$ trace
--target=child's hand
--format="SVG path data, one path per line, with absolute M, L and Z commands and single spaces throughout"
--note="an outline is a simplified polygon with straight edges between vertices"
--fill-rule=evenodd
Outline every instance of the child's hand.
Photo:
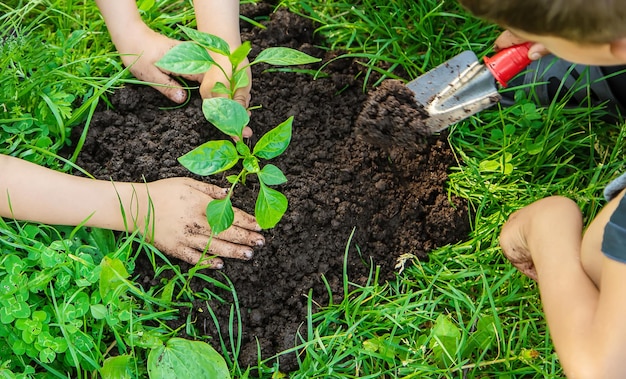
M 218 97 L 226 97 L 228 96 L 225 94 L 211 92 L 218 81 L 229 87 L 227 79 L 225 75 L 232 76 L 231 64 L 227 58 L 220 55 L 214 55 L 213 57 L 217 64 L 224 69 L 225 73 L 223 72 L 216 66 L 211 67 L 205 74 L 201 80 L 200 93 L 203 99 Z M 250 67 L 247 67 L 246 71 L 249 79 L 247 87 L 238 88 L 234 95 L 234 99 L 247 108 L 249 107 L 252 78 Z M 246 126 L 243 131 L 243 136 L 247 138 L 252 136 L 252 130 Z M 248 66 L 249 62 L 246 58 L 240 66 Z
M 499 35 L 494 43 L 494 49 L 496 52 L 506 48 L 524 43 L 528 41 L 518 36 L 509 30 L 505 30 L 505 31 Z M 542 44 L 536 43 L 530 47 L 528 54 L 529 59 L 536 60 L 550 53 Z
M 569 262 L 580 262 L 580 243 L 582 227 L 582 215 L 576 203 L 570 199 L 559 196 L 552 196 L 537 201 L 512 214 L 501 230 L 500 245 L 506 258 L 524 274 L 537 281 L 544 274 L 551 275 L 550 269 Z M 562 247 L 570 245 L 577 247 L 568 249 Z
M 500 245 L 506 258 L 518 269 L 524 274 L 537 282 L 537 274 L 531 254 L 528 245 L 526 238 L 527 232 L 527 224 L 530 218 L 530 212 L 524 208 L 511 214 L 509 218 L 503 227 L 500 236 Z
M 116 47 L 125 66 L 129 67 L 130 72 L 138 79 L 150 83 L 154 83 L 153 87 L 172 101 L 180 104 L 186 101 L 187 97 L 187 93 L 178 82 L 173 79 L 170 75 L 175 74 L 161 69 L 154 65 L 163 55 L 173 47 L 181 42 L 164 36 L 148 28 L 145 24 L 141 23 L 133 32 L 129 32 L 127 37 L 116 39 Z M 202 74 L 196 75 L 180 75 L 181 77 L 198 82 L 202 81 Z
M 192 264 L 196 264 L 202 257 L 211 233 L 206 217 L 206 206 L 212 200 L 218 198 L 224 198 L 226 193 L 223 188 L 186 178 L 171 178 L 148 183 L 149 196 L 154 206 L 154 221 L 148 228 L 148 238 L 154 236 L 152 243 L 163 252 Z M 252 258 L 254 247 L 264 246 L 264 237 L 258 233 L 261 229 L 255 221 L 254 217 L 236 208 L 233 226 L 212 239 L 207 256 L 216 255 L 220 257 L 234 258 L 248 260 Z M 209 264 L 215 268 L 221 268 L 224 264 L 220 258 L 204 259 L 203 264 Z M 144 230 L 144 220 L 138 220 L 140 231 Z M 154 232 L 150 229 L 154 225 Z

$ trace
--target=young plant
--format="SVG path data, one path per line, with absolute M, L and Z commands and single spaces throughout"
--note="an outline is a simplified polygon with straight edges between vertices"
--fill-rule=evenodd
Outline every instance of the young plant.
M 287 179 L 279 168 L 271 164 L 261 166 L 261 159 L 272 159 L 283 153 L 291 141 L 293 116 L 262 136 L 252 150 L 242 141 L 244 128 L 249 122 L 248 110 L 238 102 L 233 100 L 236 90 L 250 85 L 247 70 L 251 65 L 262 63 L 284 66 L 314 63 L 320 60 L 297 50 L 283 47 L 273 47 L 262 50 L 251 63 L 244 64 L 251 49 L 250 42 L 245 42 L 232 52 L 227 42 L 216 36 L 185 27 L 180 27 L 192 41 L 179 44 L 170 50 L 156 65 L 168 71 L 180 74 L 196 74 L 203 73 L 214 66 L 218 67 L 228 79 L 228 84 L 217 83 L 211 92 L 225 94 L 228 98 L 212 98 L 204 100 L 202 108 L 205 118 L 221 131 L 237 140 L 235 144 L 229 140 L 209 141 L 179 158 L 179 162 L 193 173 L 204 176 L 215 174 L 229 169 L 239 162 L 244 162 L 240 174 L 227 176 L 231 186 L 225 198 L 213 200 L 208 204 L 206 212 L 208 222 L 215 235 L 229 228 L 234 220 L 234 214 L 230 198 L 236 185 L 240 183 L 244 185 L 248 174 L 257 174 L 260 187 L 255 206 L 255 215 L 260 226 L 265 229 L 274 227 L 282 217 L 287 209 L 288 201 L 282 193 L 269 187 L 285 183 Z M 210 56 L 209 51 L 227 57 L 230 64 L 231 75 Z

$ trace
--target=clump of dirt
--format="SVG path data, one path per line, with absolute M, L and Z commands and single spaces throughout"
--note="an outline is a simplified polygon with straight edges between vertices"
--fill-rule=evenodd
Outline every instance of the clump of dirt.
M 364 103 L 363 108 L 356 120 L 355 125 L 356 135 L 369 143 L 385 148 L 390 148 L 396 146 L 410 148 L 417 148 L 419 144 L 423 144 L 424 137 L 431 134 L 423 120 L 427 117 L 423 106 L 415 101 L 415 94 L 400 80 L 389 79 L 384 81 L 374 90 L 370 91 L 368 98 Z
M 391 145 L 383 150 L 355 137 L 355 122 L 367 98 L 363 90 L 363 65 L 348 59 L 340 59 L 326 66 L 320 78 L 294 72 L 268 72 L 266 66 L 254 65 L 252 104 L 261 107 L 252 111 L 250 126 L 256 134 L 247 142 L 252 146 L 261 135 L 291 116 L 295 117 L 292 141 L 285 153 L 271 162 L 285 172 L 289 182 L 277 188 L 289 198 L 289 207 L 283 219 L 274 229 L 265 231 L 266 243 L 251 261 L 226 260 L 224 270 L 202 272 L 223 283 L 226 275 L 236 291 L 241 312 L 241 350 L 237 358 L 242 366 L 257 366 L 257 342 L 263 357 L 268 358 L 299 343 L 298 332 L 305 325 L 308 295 L 313 297 L 313 304 L 328 305 L 330 290 L 335 302 L 341 302 L 344 267 L 344 252 L 352 235 L 345 267 L 351 282 L 365 284 L 372 265 L 380 266 L 381 280 L 394 279 L 396 259 L 403 253 L 426 259 L 429 250 L 466 239 L 470 227 L 466 201 L 446 193 L 447 169 L 457 163 L 444 134 L 417 139 L 413 149 Z M 153 89 L 146 86 L 128 86 L 110 95 L 110 108 L 101 107 L 94 115 L 78 163 L 98 178 L 122 181 L 150 181 L 176 176 L 187 176 L 224 186 L 228 185 L 224 176 L 205 178 L 195 177 L 178 164 L 177 158 L 208 140 L 229 138 L 221 134 L 204 119 L 197 91 L 193 91 L 191 101 L 185 107 L 175 107 Z M 252 18 L 259 16 L 266 28 L 262 29 L 242 24 L 243 38 L 253 44 L 252 58 L 267 46 L 289 46 L 329 61 L 338 55 L 315 47 L 325 43 L 314 39 L 312 21 L 282 10 L 272 13 L 272 6 L 254 5 L 243 9 L 243 13 Z M 194 320 L 198 332 L 214 338 L 213 346 L 219 349 L 219 333 L 228 341 L 229 327 L 237 333 L 237 326 L 229 325 L 233 293 L 195 279 L 191 284 L 194 290 L 211 292 L 219 296 L 210 301 L 196 304 L 193 309 L 181 309 L 178 326 L 188 319 Z M 233 200 L 235 206 L 253 213 L 257 183 L 250 179 L 246 187 L 239 187 Z M 146 285 L 159 283 L 147 259 L 139 258 L 133 275 Z M 295 354 L 287 354 L 280 357 L 281 371 L 297 369 Z M 393 119 L 411 124 L 414 112 L 403 115 L 399 111 Z M 211 307 L 218 322 L 217 327 L 206 307 Z M 77 140 L 82 130 L 76 128 L 72 140 Z M 183 262 L 174 261 L 184 270 L 190 267 Z M 381 102 L 381 112 L 388 106 Z

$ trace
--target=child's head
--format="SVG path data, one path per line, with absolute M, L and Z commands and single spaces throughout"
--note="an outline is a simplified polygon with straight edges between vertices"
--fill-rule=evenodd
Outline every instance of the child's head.
M 626 62 L 626 0 L 459 0 L 461 4 L 476 16 L 499 24 L 526 39 L 542 43 L 549 50 L 565 59 L 580 63 L 602 65 L 621 64 Z
M 460 3 L 476 16 L 492 21 L 506 27 L 536 35 L 546 35 L 558 37 L 584 44 L 596 44 L 609 43 L 615 40 L 626 37 L 626 0 L 479 0 L 460 0 Z

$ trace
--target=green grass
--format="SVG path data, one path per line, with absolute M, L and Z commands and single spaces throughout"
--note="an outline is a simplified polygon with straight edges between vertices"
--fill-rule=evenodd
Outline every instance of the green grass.
M 502 256 L 498 246 L 499 229 L 511 212 L 547 195 L 560 194 L 576 199 L 589 222 L 603 204 L 602 187 L 623 168 L 625 132 L 621 126 L 599 121 L 603 109 L 565 109 L 562 103 L 540 108 L 520 93 L 515 107 L 491 109 L 452 127 L 449 138 L 460 163 L 449 176 L 448 191 L 469 200 L 472 231 L 466 242 L 432 251 L 429 262 L 418 262 L 407 256 L 407 268 L 391 283 L 380 283 L 373 269 L 368 286 L 358 287 L 345 278 L 344 298 L 311 315 L 301 330 L 300 369 L 289 376 L 293 378 L 553 378 L 563 377 L 549 336 L 535 284 L 516 271 Z M 6 377 L 88 377 L 114 353 L 130 357 L 133 375 L 145 377 L 149 350 L 181 332 L 166 326 L 176 315 L 174 309 L 213 296 L 207 293 L 193 293 L 186 284 L 191 276 L 211 281 L 199 272 L 183 272 L 135 234 L 114 238 L 111 232 L 96 229 L 55 227 L 6 221 L 0 223 L 0 285 L 11 290 L 0 296 L 0 373 Z M 92 1 L 37 0 L 0 3 L 0 152 L 16 156 L 59 170 L 69 170 L 73 163 L 55 155 L 63 145 L 72 145 L 78 154 L 82 142 L 68 139 L 71 128 L 90 119 L 96 104 L 118 85 L 135 80 L 123 69 Z M 318 33 L 328 40 L 327 48 L 344 51 L 346 57 L 357 57 L 372 71 L 410 80 L 468 48 L 480 55 L 487 53 L 499 29 L 468 16 L 454 1 L 363 0 L 357 4 L 338 0 L 284 0 L 281 4 L 318 22 Z M 147 23 L 164 34 L 179 36 L 174 24 L 193 25 L 193 10 L 188 2 L 157 2 L 145 0 L 138 2 Z M 124 272 L 132 272 L 138 254 L 147 254 L 161 283 L 153 288 L 143 288 Z M 273 357 L 249 371 L 235 364 L 225 356 L 234 377 L 281 378 L 282 374 Z M 237 356 L 239 342 L 230 333 L 215 341 Z M 226 279 L 217 285 L 229 291 L 236 301 L 236 290 Z M 239 327 L 235 300 L 231 330 Z M 192 321 L 183 326 L 187 335 L 196 335 Z M 101 296 L 108 291 L 117 291 L 119 298 Z M 46 331 L 38 345 L 31 342 Z

